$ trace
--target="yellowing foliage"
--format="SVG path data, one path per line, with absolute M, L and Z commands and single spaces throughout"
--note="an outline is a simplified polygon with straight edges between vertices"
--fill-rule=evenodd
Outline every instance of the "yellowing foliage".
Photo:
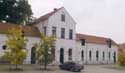
M 125 52 L 119 52 L 118 60 L 118 64 L 121 66 L 125 66 Z
M 25 61 L 27 51 L 26 50 L 26 42 L 27 42 L 25 38 L 22 36 L 24 34 L 22 32 L 23 30 L 21 26 L 17 27 L 19 28 L 13 28 L 8 31 L 9 33 L 8 35 L 7 33 L 7 38 L 6 42 L 7 48 L 4 53 L 3 58 L 10 61 L 11 64 L 15 64 L 15 65 L 19 64 L 23 64 L 24 59 Z
M 55 41 L 56 41 L 54 36 L 46 36 L 43 34 L 41 34 L 41 38 L 40 43 L 35 43 L 34 45 L 36 49 L 36 54 L 37 60 L 39 63 L 43 62 L 46 70 L 46 66 L 53 61 L 54 57 L 53 54 L 54 56 L 53 51 L 55 45 Z

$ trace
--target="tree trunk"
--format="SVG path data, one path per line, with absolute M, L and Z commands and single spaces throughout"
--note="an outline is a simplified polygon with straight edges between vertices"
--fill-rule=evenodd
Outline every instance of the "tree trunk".
M 16 71 L 18 69 L 18 65 L 16 63 Z

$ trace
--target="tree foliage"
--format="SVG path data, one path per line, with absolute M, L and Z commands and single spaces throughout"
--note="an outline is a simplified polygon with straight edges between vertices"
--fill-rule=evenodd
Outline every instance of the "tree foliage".
M 119 52 L 118 60 L 118 64 L 121 66 L 125 66 L 125 52 Z
M 30 21 L 32 17 L 31 14 L 32 16 L 32 12 L 31 7 L 28 3 L 28 0 L 0 0 L 0 22 L 4 21 L 17 24 L 23 24 L 25 22 L 26 23 L 30 22 Z
M 54 59 L 54 54 L 56 53 L 52 52 L 56 50 L 54 48 L 55 44 L 55 40 L 54 36 L 46 36 L 43 34 L 41 34 L 41 38 L 40 43 L 35 43 L 34 45 L 36 48 L 36 55 L 37 59 L 36 57 L 37 62 L 41 64 L 42 63 L 44 63 L 45 70 L 47 66 L 47 65 L 51 63 L 52 63 L 52 62 Z
M 10 29 L 8 34 L 7 35 L 8 40 L 7 38 L 6 42 L 7 47 L 4 52 L 3 58 L 10 61 L 10 63 L 16 65 L 16 69 L 17 67 L 17 65 L 22 64 L 23 64 L 23 63 L 26 58 L 26 52 L 27 54 L 26 47 L 26 41 L 27 41 L 23 36 L 22 30 L 23 31 L 22 27 L 17 27 L 19 28 L 14 28 Z

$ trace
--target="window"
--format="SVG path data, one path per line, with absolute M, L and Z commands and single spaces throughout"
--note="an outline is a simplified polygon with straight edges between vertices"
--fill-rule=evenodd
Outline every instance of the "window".
M 73 39 L 73 30 L 71 28 L 69 31 L 69 39 Z
M 44 25 L 43 30 L 43 31 L 46 36 L 46 27 Z
M 64 22 L 65 22 L 65 14 L 62 14 L 61 17 L 61 21 Z
M 84 61 L 84 51 L 82 49 L 81 56 L 81 60 Z
M 90 50 L 89 52 L 89 60 L 91 61 L 92 56 L 92 52 Z
M 65 28 L 61 28 L 61 38 L 65 38 Z
M 112 44 L 111 38 L 110 40 L 109 38 L 108 43 L 109 48 L 111 48 Z
M 85 39 L 81 39 L 81 45 L 84 46 L 85 44 Z
M 99 58 L 99 53 L 100 52 L 96 51 L 96 59 L 98 62 Z
M 103 60 L 105 60 L 105 52 L 103 50 Z
M 52 35 L 56 37 L 56 27 L 52 27 Z
M 2 47 L 3 50 L 6 50 L 7 48 L 6 44 L 5 46 L 4 44 Z
M 109 61 L 110 59 L 111 53 L 109 51 Z
M 67 59 L 72 60 L 72 49 L 69 49 L 68 54 L 69 58 Z

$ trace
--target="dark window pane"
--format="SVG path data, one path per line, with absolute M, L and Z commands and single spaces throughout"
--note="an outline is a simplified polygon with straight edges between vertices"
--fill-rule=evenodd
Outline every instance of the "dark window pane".
M 5 46 L 4 44 L 2 47 L 3 50 L 6 50 L 7 48 L 6 44 Z
M 84 46 L 85 44 L 85 39 L 81 39 L 81 45 Z
M 69 39 L 73 39 L 73 30 L 71 28 L 69 31 Z
M 96 51 L 96 59 L 98 62 L 99 58 L 99 51 Z
M 65 15 L 63 13 L 61 16 L 61 21 L 65 22 Z
M 65 28 L 61 28 L 61 38 L 65 38 Z
M 89 52 L 89 60 L 91 61 L 92 56 L 92 52 L 90 50 Z
M 105 52 L 103 52 L 103 60 L 105 60 Z
M 82 49 L 81 56 L 82 62 L 84 59 L 84 51 Z
M 56 27 L 52 27 L 52 35 L 56 37 Z
M 69 49 L 68 54 L 69 56 L 69 60 L 72 60 L 72 49 Z
M 43 30 L 43 31 L 46 36 L 46 27 L 44 25 Z

